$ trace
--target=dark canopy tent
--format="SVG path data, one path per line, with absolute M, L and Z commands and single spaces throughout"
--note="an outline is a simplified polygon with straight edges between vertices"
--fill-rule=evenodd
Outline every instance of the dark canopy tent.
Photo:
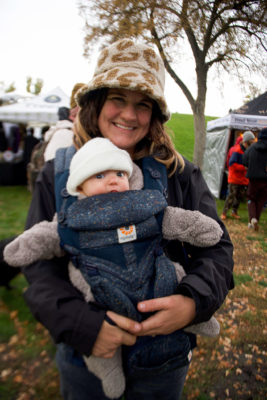
M 253 100 L 245 104 L 236 110 L 230 112 L 227 116 L 217 119 L 209 121 L 207 125 L 206 143 L 204 155 L 203 172 L 204 177 L 213 195 L 217 198 L 224 198 L 227 187 L 227 176 L 225 172 L 225 164 L 228 151 L 230 147 L 234 145 L 237 137 L 246 130 L 252 130 L 255 134 L 257 136 L 258 131 L 267 126 L 267 91 Z
M 262 115 L 267 116 L 267 90 L 266 92 L 249 102 L 245 104 L 238 109 L 232 112 L 235 114 L 257 115 Z

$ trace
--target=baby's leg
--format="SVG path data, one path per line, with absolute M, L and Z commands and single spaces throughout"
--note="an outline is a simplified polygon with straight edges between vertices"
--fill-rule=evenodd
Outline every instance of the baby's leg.
M 100 379 L 102 384 L 103 390 L 106 396 L 110 398 L 119 398 L 123 393 L 125 389 L 125 378 L 122 365 L 121 352 L 121 348 L 119 347 L 113 358 L 108 359 L 92 356 L 88 357 L 84 356 L 84 360 L 89 370 Z M 72 283 L 75 287 L 83 293 L 84 297 L 87 302 L 95 300 L 94 299 L 89 283 L 87 283 L 79 269 L 75 267 L 72 263 L 69 263 L 69 276 Z
M 115 398 L 119 398 L 123 393 L 125 389 L 125 377 L 123 372 L 121 354 L 121 347 L 117 351 L 113 357 L 109 359 L 104 358 L 96 357 L 92 355 L 89 357 L 83 357 L 88 369 L 92 372 L 101 380 L 102 384 L 103 390 L 106 396 L 112 399 Z

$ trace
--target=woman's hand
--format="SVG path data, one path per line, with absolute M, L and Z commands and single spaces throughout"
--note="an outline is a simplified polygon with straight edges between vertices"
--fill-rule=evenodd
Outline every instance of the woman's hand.
M 138 336 L 169 334 L 179 329 L 181 329 L 187 325 L 194 319 L 196 311 L 195 303 L 193 299 L 182 295 L 173 295 L 166 297 L 148 300 L 138 303 L 138 310 L 141 312 L 157 312 L 145 320 L 141 324 L 141 330 L 138 334 Z
M 111 311 L 107 311 L 107 315 L 116 325 L 116 326 L 109 324 L 105 319 L 97 337 L 96 341 L 92 350 L 92 354 L 99 357 L 108 358 L 112 358 L 114 355 L 118 347 L 122 345 L 126 345 L 130 346 L 135 344 L 136 340 L 136 333 L 141 330 L 141 325 L 138 323 L 130 319 L 117 314 Z

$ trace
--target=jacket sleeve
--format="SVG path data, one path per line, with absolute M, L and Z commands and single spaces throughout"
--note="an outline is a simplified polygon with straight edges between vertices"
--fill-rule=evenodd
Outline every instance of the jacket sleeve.
M 86 303 L 81 293 L 71 284 L 69 280 L 67 267 L 68 263 L 68 256 L 58 258 L 54 258 L 51 260 L 45 260 L 34 263 L 24 269 L 23 272 L 29 284 L 29 286 L 24 295 L 25 299 L 35 318 L 43 324 L 49 331 L 56 343 L 63 342 L 69 345 L 82 354 L 89 355 L 93 346 L 104 318 L 105 314 L 104 310 L 100 309 L 96 304 Z M 35 188 L 26 223 L 26 229 L 41 221 L 46 220 L 52 221 L 55 211 L 54 186 L 54 170 L 53 161 L 48 161 L 37 178 Z
M 249 161 L 249 153 L 251 149 L 251 145 L 249 148 L 248 147 L 244 153 L 243 152 L 242 158 L 242 162 L 245 167 L 248 167 Z
M 188 163 L 186 169 L 190 168 L 190 172 L 183 175 L 187 177 L 182 179 L 177 172 L 171 180 L 169 191 L 169 204 L 185 208 L 191 210 L 197 210 L 214 219 L 219 223 L 224 233 L 218 243 L 213 246 L 204 248 L 196 247 L 186 243 L 170 242 L 168 255 L 175 261 L 181 262 L 187 274 L 182 280 L 178 286 L 177 293 L 183 294 L 194 299 L 196 304 L 196 317 L 193 323 L 198 323 L 207 321 L 222 304 L 229 290 L 234 287 L 233 278 L 233 247 L 228 232 L 217 214 L 216 204 L 199 169 Z M 183 256 L 179 256 L 182 252 Z
M 236 171 L 244 171 L 243 158 L 243 154 L 235 152 L 234 152 L 230 158 L 229 162 L 229 166 L 233 166 Z

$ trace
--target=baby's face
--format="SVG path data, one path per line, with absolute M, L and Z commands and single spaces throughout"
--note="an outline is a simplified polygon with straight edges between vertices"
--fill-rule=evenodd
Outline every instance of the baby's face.
M 129 181 L 127 173 L 123 171 L 108 170 L 97 174 L 92 176 L 86 180 L 77 188 L 80 193 L 88 197 L 100 194 L 108 193 L 113 192 L 121 192 L 129 190 Z

